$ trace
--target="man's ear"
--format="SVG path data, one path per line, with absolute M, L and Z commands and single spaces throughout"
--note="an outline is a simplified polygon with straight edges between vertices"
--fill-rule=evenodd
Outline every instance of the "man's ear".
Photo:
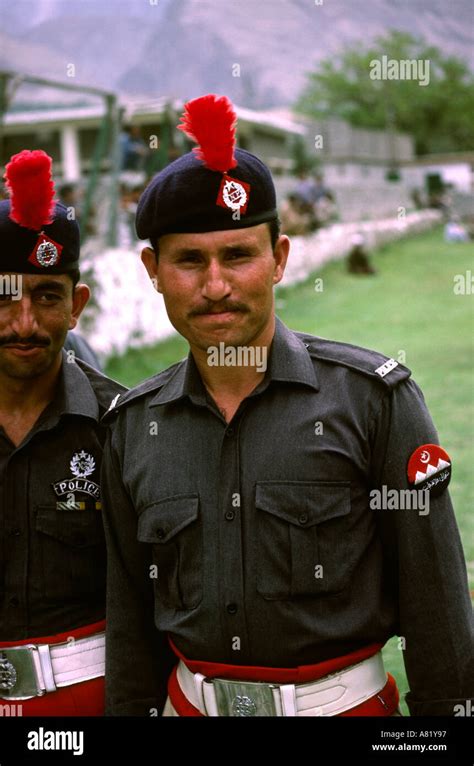
M 80 283 L 73 288 L 72 303 L 72 310 L 69 325 L 69 330 L 75 329 L 80 316 L 90 297 L 91 293 L 90 289 L 86 284 Z
M 273 253 L 275 261 L 275 271 L 273 277 L 273 283 L 276 284 L 280 282 L 283 277 L 290 249 L 290 239 L 285 235 L 280 235 L 275 245 Z
M 141 259 L 152 282 L 156 290 L 161 293 L 162 292 L 159 281 L 158 276 L 158 268 L 157 257 L 154 249 L 150 247 L 145 247 L 141 253 Z

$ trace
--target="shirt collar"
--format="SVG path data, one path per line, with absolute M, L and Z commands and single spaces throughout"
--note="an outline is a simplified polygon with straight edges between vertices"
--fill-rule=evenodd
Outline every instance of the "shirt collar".
M 295 383 L 309 386 L 317 391 L 319 387 L 314 364 L 303 341 L 301 340 L 276 317 L 275 331 L 270 350 L 267 371 L 264 379 L 253 393 L 260 393 L 269 385 L 271 381 Z M 187 396 L 195 403 L 202 404 L 206 403 L 206 392 L 191 351 L 188 357 L 179 364 L 174 374 L 165 384 L 151 401 L 149 406 L 166 404 Z
M 314 363 L 308 352 L 306 344 L 276 316 L 276 323 L 275 332 L 270 352 L 268 372 L 269 380 L 303 384 L 309 386 L 318 392 L 319 386 Z
M 78 364 L 69 362 L 64 348 L 62 354 L 62 363 L 55 397 L 45 410 L 40 419 L 43 424 L 53 418 L 58 418 L 64 415 L 77 415 L 89 417 L 97 421 L 99 420 L 99 407 L 96 396 L 87 376 Z

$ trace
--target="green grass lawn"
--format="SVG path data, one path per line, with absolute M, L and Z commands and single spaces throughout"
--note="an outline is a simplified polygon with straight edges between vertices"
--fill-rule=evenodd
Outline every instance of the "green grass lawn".
M 373 278 L 346 274 L 344 262 L 330 263 L 304 283 L 277 291 L 277 313 L 290 328 L 375 349 L 402 362 L 412 370 L 415 379 L 424 391 L 426 401 L 438 430 L 441 443 L 453 460 L 453 474 L 450 487 L 467 559 L 471 590 L 474 590 L 474 445 L 473 431 L 474 411 L 474 292 L 458 296 L 453 291 L 455 274 L 474 273 L 474 248 L 469 244 L 445 244 L 439 229 L 391 244 L 375 254 L 372 260 L 378 272 Z M 135 350 L 109 360 L 106 373 L 128 385 L 133 385 L 175 362 L 187 353 L 187 344 L 180 338 L 174 337 L 153 347 Z M 396 677 L 402 694 L 408 690 L 401 654 L 396 637 L 383 649 L 387 668 Z M 315 277 L 323 278 L 323 292 L 315 292 Z

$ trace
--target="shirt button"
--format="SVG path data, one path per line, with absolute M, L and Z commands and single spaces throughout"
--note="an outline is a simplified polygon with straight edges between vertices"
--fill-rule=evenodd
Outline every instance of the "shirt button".
M 232 437 L 234 434 L 234 428 L 232 427 L 228 427 L 226 431 L 226 437 Z
M 237 604 L 233 603 L 231 603 L 227 605 L 226 609 L 229 614 L 233 615 L 237 613 L 238 608 Z
M 235 516 L 235 515 L 234 511 L 230 510 L 228 510 L 225 514 L 225 519 L 229 521 L 230 521 L 234 520 Z
M 12 597 L 9 602 L 11 606 L 16 607 L 20 604 L 19 599 L 16 597 Z
M 308 515 L 304 513 L 301 513 L 298 519 L 299 523 L 303 525 L 307 523 L 308 521 Z
M 158 528 L 156 531 L 157 536 L 159 539 L 163 539 L 165 536 L 165 532 L 163 528 Z

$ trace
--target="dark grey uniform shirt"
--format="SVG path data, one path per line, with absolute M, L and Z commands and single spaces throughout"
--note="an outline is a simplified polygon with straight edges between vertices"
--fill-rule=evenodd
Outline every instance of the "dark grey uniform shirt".
M 105 544 L 101 514 L 100 469 L 106 428 L 98 422 L 114 396 L 127 389 L 107 378 L 81 361 L 69 362 L 63 351 L 63 362 L 56 396 L 18 447 L 14 446 L 0 426 L 0 642 L 51 635 L 103 619 L 105 610 Z
M 420 515 L 417 510 L 370 510 L 370 488 L 407 488 L 407 461 L 417 447 L 438 440 L 421 392 L 401 364 L 382 378 L 375 371 L 387 358 L 375 352 L 290 331 L 278 319 L 266 376 L 227 424 L 205 389 L 192 356 L 146 382 L 119 399 L 106 419 L 115 420 L 103 463 L 104 515 L 109 557 L 107 632 L 107 709 L 110 714 L 149 714 L 149 709 L 163 704 L 172 657 L 165 637 L 167 633 L 187 658 L 234 664 L 286 667 L 322 662 L 398 634 L 406 639 L 405 661 L 411 690 L 408 700 L 412 714 L 453 714 L 453 706 L 474 694 L 472 611 L 462 550 L 448 491 L 431 500 L 429 515 Z

